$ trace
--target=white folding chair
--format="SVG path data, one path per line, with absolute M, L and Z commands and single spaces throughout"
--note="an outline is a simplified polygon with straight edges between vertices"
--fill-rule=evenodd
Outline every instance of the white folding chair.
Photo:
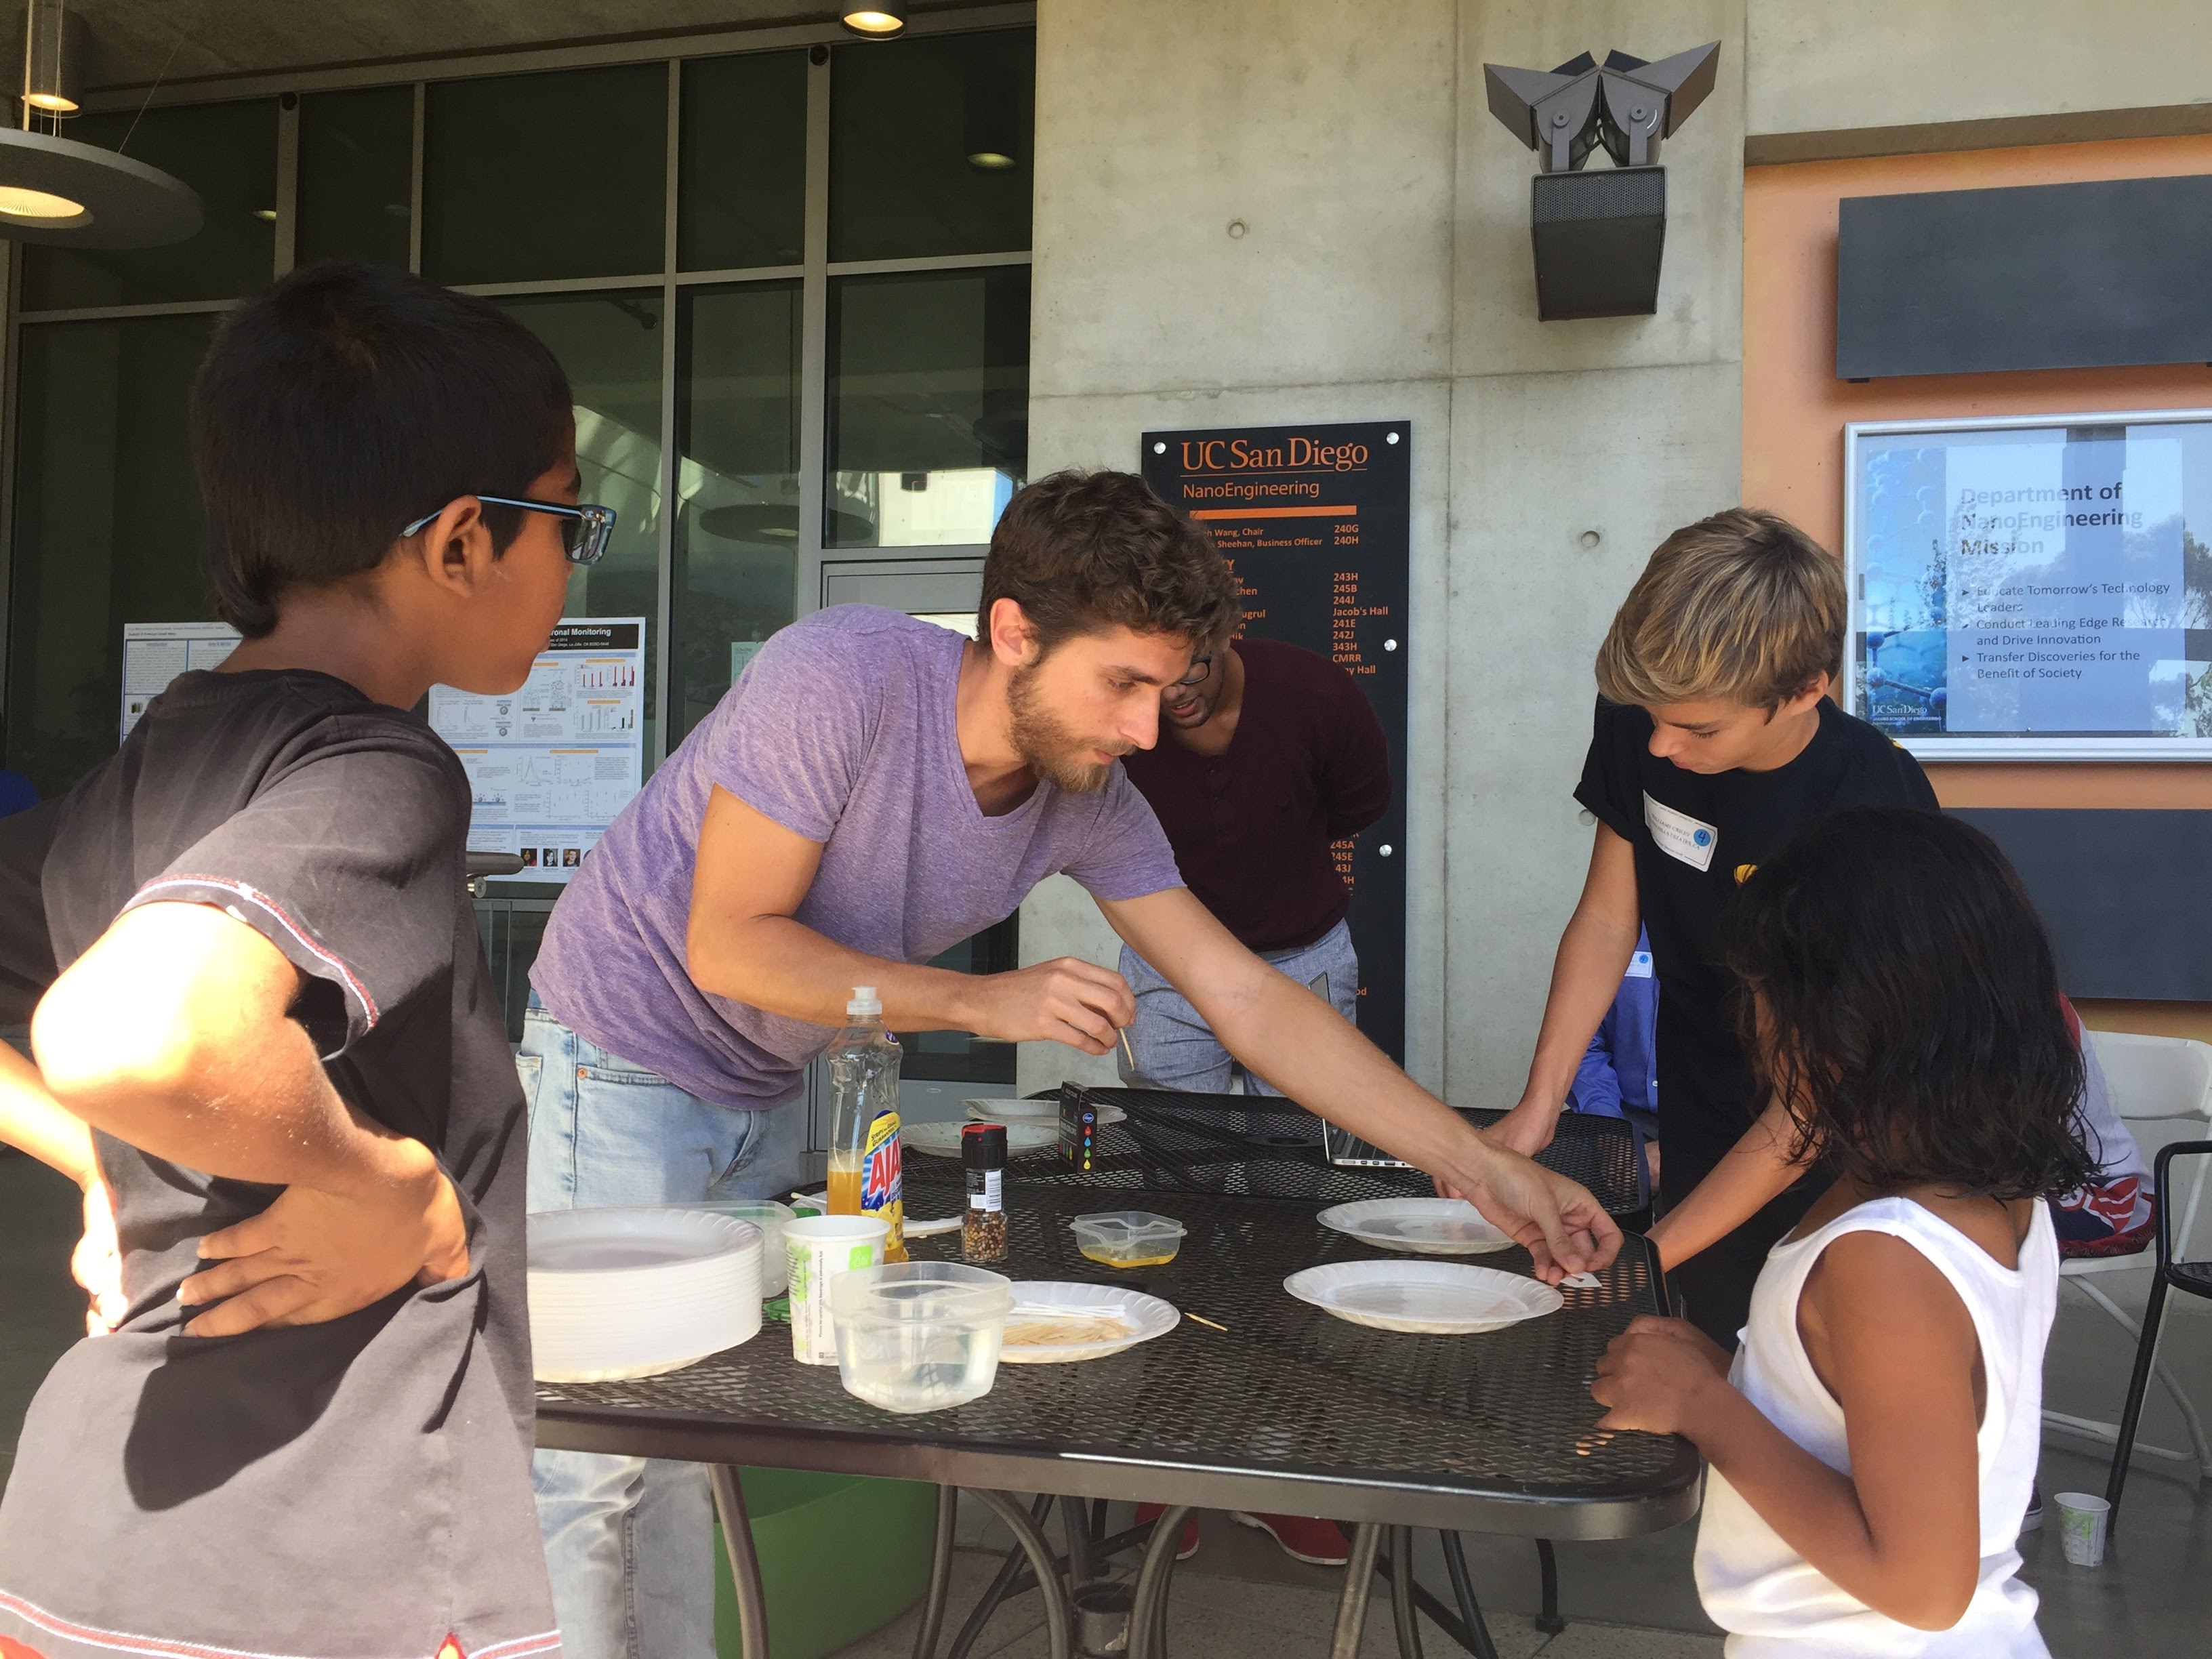
M 2106 1073 L 2115 1107 L 2148 1161 L 2171 1143 L 2212 1139 L 2212 1046 L 2200 1041 L 2096 1030 L 2086 1033 Z M 2147 1241 L 2143 1249 L 2128 1255 L 2069 1259 L 2062 1263 L 2061 1286 L 2071 1284 L 2140 1342 L 2142 1326 L 2096 1282 L 2107 1274 L 2149 1272 L 2154 1262 Z M 2212 1445 L 2191 1399 L 2161 1363 L 2154 1373 L 2179 1409 L 2192 1447 L 2185 1452 L 2138 1443 L 2134 1455 L 2195 1465 L 2200 1480 L 2212 1474 Z M 2178 1224 L 2171 1235 L 2185 1253 L 2190 1246 L 2209 1159 L 2192 1159 L 2179 1191 L 2158 1193 L 2157 1202 Z M 2119 1441 L 2119 1425 L 2045 1410 L 2045 1425 L 2112 1446 Z

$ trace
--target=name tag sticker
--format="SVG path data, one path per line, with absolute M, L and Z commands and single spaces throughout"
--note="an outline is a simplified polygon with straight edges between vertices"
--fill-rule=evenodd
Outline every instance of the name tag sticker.
M 1717 848 L 1718 834 L 1715 827 L 1656 800 L 1646 792 L 1644 796 L 1645 822 L 1657 848 L 1668 855 L 1702 872 L 1709 869 Z
M 1639 951 L 1632 953 L 1631 961 L 1626 971 L 1626 976 L 1632 978 L 1650 978 L 1654 971 L 1652 952 Z

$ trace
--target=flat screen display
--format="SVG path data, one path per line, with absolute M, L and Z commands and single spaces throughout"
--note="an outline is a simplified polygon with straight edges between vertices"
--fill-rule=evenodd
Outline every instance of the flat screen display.
M 1924 759 L 2212 758 L 2212 410 L 1853 424 L 1846 428 L 1846 561 L 1852 599 L 1843 701 Z

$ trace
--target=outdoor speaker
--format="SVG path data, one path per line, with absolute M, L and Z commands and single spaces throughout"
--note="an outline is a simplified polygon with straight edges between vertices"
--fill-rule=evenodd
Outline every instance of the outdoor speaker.
M 1654 314 L 1657 301 L 1666 222 L 1665 168 L 1656 165 L 1592 171 L 1539 173 L 1532 179 L 1531 223 L 1540 319 L 1551 320 Z

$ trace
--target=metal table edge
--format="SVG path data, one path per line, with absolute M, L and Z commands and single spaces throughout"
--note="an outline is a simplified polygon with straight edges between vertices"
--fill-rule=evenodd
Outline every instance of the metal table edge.
M 648 1409 L 539 1401 L 537 1443 L 544 1449 L 919 1480 L 954 1486 L 1209 1508 L 1315 1515 L 1341 1522 L 1367 1522 L 1559 1540 L 1602 1540 L 1659 1532 L 1692 1517 L 1699 1509 L 1702 1459 L 1691 1443 L 1677 1438 L 1667 1472 L 1645 1490 L 1608 1496 L 1481 1492 L 1158 1462 L 1078 1452 L 947 1445 L 844 1430 L 830 1435 L 813 1426 L 702 1423 L 696 1418 Z

